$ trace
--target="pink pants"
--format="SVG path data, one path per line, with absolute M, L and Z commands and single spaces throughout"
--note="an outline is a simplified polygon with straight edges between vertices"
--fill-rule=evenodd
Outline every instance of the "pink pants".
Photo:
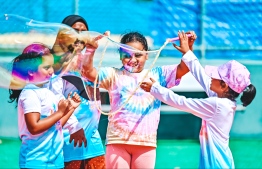
M 106 168 L 109 169 L 153 169 L 155 165 L 156 153 L 156 149 L 155 147 L 145 146 L 132 145 L 122 144 L 110 144 L 106 146 Z

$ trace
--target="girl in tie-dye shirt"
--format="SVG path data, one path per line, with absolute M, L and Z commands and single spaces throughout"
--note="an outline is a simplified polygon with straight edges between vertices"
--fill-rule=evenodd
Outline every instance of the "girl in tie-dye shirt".
M 161 101 L 155 99 L 155 97 L 139 88 L 125 106 L 119 111 L 114 114 L 108 116 L 109 123 L 108 124 L 106 140 L 106 168 L 154 168 L 156 153 L 156 144 L 157 130 L 159 122 Z M 101 68 L 99 72 L 93 67 L 93 59 L 92 55 L 87 56 L 83 66 L 82 75 L 91 81 L 94 81 L 98 73 L 98 81 L 99 87 L 108 90 L 110 99 L 111 112 L 115 112 L 119 107 L 125 103 L 132 93 L 143 79 L 148 70 L 144 69 L 145 62 L 148 58 L 148 54 L 145 52 L 132 52 L 120 47 L 120 58 L 124 67 L 119 68 L 107 67 Z M 179 84 L 181 77 L 188 71 L 181 71 L 180 66 L 178 65 L 170 65 L 168 66 L 156 67 L 150 70 L 146 78 L 147 81 L 151 77 L 155 78 L 162 86 L 170 88 Z M 138 32 L 131 32 L 122 36 L 121 43 L 140 51 L 148 51 L 148 47 L 146 38 Z M 196 37 L 192 33 L 190 44 L 191 48 Z M 93 54 L 89 46 L 89 54 Z

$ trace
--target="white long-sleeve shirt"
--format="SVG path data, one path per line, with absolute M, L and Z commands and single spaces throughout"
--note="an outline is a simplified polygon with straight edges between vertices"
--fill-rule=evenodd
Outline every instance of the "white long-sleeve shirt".
M 158 83 L 154 83 L 151 89 L 150 93 L 158 99 L 169 105 L 184 111 L 191 113 L 196 116 L 202 118 L 202 124 L 200 133 L 199 137 L 201 146 L 201 151 L 199 168 L 234 168 L 234 163 L 233 159 L 232 154 L 229 147 L 229 133 L 232 126 L 233 121 L 236 108 L 236 103 L 226 98 L 218 98 L 214 92 L 210 90 L 210 85 L 211 79 L 206 74 L 203 68 L 194 54 L 189 50 L 183 57 L 182 59 L 188 67 L 193 75 L 200 84 L 204 89 L 209 97 L 204 99 L 197 99 L 187 98 L 183 96 L 179 96 L 172 91 L 159 85 Z

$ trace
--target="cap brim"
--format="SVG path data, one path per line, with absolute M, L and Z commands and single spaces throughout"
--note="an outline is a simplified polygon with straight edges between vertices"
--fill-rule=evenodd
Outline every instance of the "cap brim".
M 205 71 L 208 76 L 215 79 L 220 79 L 221 81 L 221 78 L 218 72 L 218 67 L 214 66 L 210 66 L 209 65 L 205 66 Z

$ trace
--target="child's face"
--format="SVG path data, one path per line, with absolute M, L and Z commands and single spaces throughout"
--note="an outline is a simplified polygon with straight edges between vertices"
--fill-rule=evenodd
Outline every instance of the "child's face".
M 87 31 L 87 28 L 84 23 L 80 22 L 77 22 L 73 24 L 72 27 L 74 29 L 78 32 L 85 31 Z
M 143 53 L 127 52 L 128 53 L 123 53 L 121 57 L 122 59 L 122 63 L 126 70 L 133 73 L 137 73 L 141 72 L 144 68 L 145 63 L 148 58 L 148 54 L 147 53 Z M 144 47 L 140 42 L 136 41 L 134 42 L 130 42 L 125 44 L 139 50 L 144 51 Z
M 54 62 L 54 60 L 53 55 L 49 54 L 51 55 L 46 55 L 42 57 L 42 62 L 38 67 L 38 68 L 37 72 L 35 72 L 29 73 L 31 77 L 31 81 L 34 83 L 38 83 L 42 84 L 42 82 L 46 82 L 49 81 L 49 80 L 54 72 L 54 70 L 52 66 L 53 66 Z
M 81 33 L 83 31 L 88 31 L 88 30 L 84 23 L 80 22 L 77 22 L 73 24 L 72 27 L 76 32 Z M 84 49 L 86 40 L 84 36 L 83 37 L 79 36 L 82 38 L 78 38 L 77 42 L 76 40 L 74 44 L 75 50 L 80 50 L 78 49 L 82 50 Z
M 222 84 L 221 86 L 221 80 L 212 78 L 210 88 L 210 90 L 215 91 L 213 92 L 217 93 L 218 97 L 223 97 L 223 93 L 227 91 L 228 89 L 228 87 L 225 83 L 224 87 Z

